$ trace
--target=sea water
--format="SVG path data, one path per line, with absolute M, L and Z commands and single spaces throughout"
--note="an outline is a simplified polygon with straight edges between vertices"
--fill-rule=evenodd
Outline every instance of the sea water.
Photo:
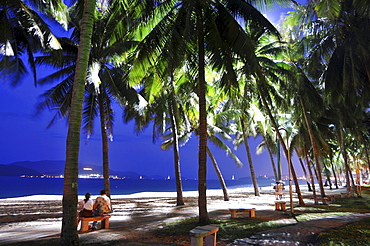
M 20 197 L 34 195 L 63 195 L 63 178 L 57 178 L 25 177 L 10 177 L 2 176 L 0 179 L 0 198 L 7 198 Z M 171 179 L 111 179 L 110 182 L 112 195 L 124 195 L 142 192 L 176 192 L 176 185 L 175 180 Z M 79 195 L 83 195 L 87 192 L 94 194 L 98 194 L 104 187 L 104 183 L 103 179 L 79 179 L 78 188 Z M 228 189 L 245 188 L 249 188 L 253 187 L 251 178 L 245 178 L 238 180 L 225 180 Z M 182 180 L 183 191 L 197 191 L 198 180 Z M 207 180 L 207 189 L 222 189 L 219 180 Z M 257 182 L 259 187 L 273 186 L 272 185 L 274 181 L 266 178 L 258 178 Z

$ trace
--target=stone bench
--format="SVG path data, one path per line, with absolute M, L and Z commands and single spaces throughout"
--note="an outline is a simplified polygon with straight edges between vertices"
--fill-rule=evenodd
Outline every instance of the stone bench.
M 321 202 L 322 200 L 322 204 L 327 205 L 328 197 L 317 197 L 315 198 L 314 199 L 314 203 L 317 204 L 318 204 L 319 199 Z
M 341 197 L 343 198 L 347 197 L 350 198 L 351 197 L 351 193 L 349 192 L 345 192 L 347 193 L 341 193 Z
M 89 230 L 89 228 L 88 226 L 89 222 L 100 221 L 101 221 L 101 227 L 102 229 L 106 229 L 109 228 L 109 219 L 111 216 L 109 215 L 105 215 L 107 216 L 88 217 L 82 217 L 80 218 L 81 224 L 80 232 L 85 232 Z
M 275 201 L 275 210 L 286 211 L 286 202 L 284 201 Z
M 191 242 L 191 246 L 216 246 L 216 235 L 219 229 L 219 227 L 215 225 L 207 225 L 205 226 L 199 226 L 191 230 L 190 229 Z
M 249 217 L 255 217 L 255 214 L 256 208 L 230 208 L 229 210 L 231 213 L 231 218 L 236 218 L 237 213 L 240 212 L 249 212 Z
M 331 195 L 327 196 L 327 197 L 330 202 L 335 202 L 336 197 L 337 198 L 341 198 L 341 195 Z

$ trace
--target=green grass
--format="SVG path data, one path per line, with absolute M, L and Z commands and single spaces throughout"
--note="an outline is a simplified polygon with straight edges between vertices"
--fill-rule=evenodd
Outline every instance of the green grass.
M 219 226 L 218 237 L 228 241 L 232 241 L 236 239 L 245 238 L 253 235 L 260 231 L 277 228 L 286 225 L 282 223 L 278 223 L 274 221 L 268 221 L 261 219 L 255 218 L 247 219 L 234 219 L 212 220 L 208 223 Z M 162 228 L 156 230 L 155 233 L 158 235 L 170 235 L 174 236 L 179 235 L 188 235 L 190 230 L 198 226 L 198 218 L 191 218 L 178 221 L 167 224 Z
M 349 225 L 333 229 L 323 233 L 319 234 L 318 239 L 321 245 L 326 246 L 353 246 L 351 245 L 362 246 L 369 245 L 370 239 L 370 218 L 356 222 L 349 224 Z M 338 203 L 341 206 L 336 208 L 339 211 L 346 212 L 361 213 L 366 212 L 370 212 L 370 190 L 366 190 L 362 192 L 362 198 L 344 198 L 338 199 Z
M 351 245 L 362 246 L 369 245 L 370 239 L 370 219 L 366 219 L 348 225 L 346 226 L 330 230 L 330 231 L 322 233 L 318 236 L 318 240 L 319 240 L 322 246 L 353 246 Z

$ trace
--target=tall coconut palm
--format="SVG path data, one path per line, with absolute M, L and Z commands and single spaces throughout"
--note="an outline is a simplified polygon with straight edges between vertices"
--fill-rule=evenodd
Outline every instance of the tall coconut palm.
M 136 124 L 136 131 L 139 132 L 153 123 L 153 140 L 155 141 L 158 135 L 164 139 L 161 145 L 162 150 L 169 150 L 172 146 L 174 159 L 174 167 L 176 183 L 177 201 L 177 206 L 184 205 L 180 163 L 180 153 L 179 148 L 182 143 L 187 142 L 191 133 L 191 126 L 187 118 L 186 111 L 184 105 L 188 99 L 182 98 L 181 89 L 181 83 L 186 80 L 186 76 L 175 76 L 173 71 L 168 80 L 161 78 L 157 75 L 149 76 L 145 79 L 144 86 L 143 98 L 146 99 L 146 105 L 144 108 L 136 107 L 126 107 L 124 113 L 124 123 L 134 119 Z
M 268 37 L 267 32 L 263 32 L 259 30 L 259 26 L 254 23 L 248 23 L 247 28 L 247 32 L 255 48 L 255 55 L 247 58 L 253 61 L 253 64 L 245 58 L 241 61 L 242 65 L 240 70 L 247 74 L 246 80 L 255 81 L 253 86 L 256 98 L 258 97 L 262 105 L 263 111 L 266 112 L 269 118 L 285 154 L 289 164 L 290 162 L 290 156 L 288 147 L 286 141 L 280 132 L 280 128 L 276 118 L 271 109 L 271 105 L 278 107 L 289 105 L 290 103 L 281 96 L 276 88 L 283 88 L 287 84 L 285 80 L 289 81 L 290 73 L 286 67 L 284 62 L 277 60 L 277 55 L 281 54 L 284 49 L 279 43 L 278 40 L 271 42 L 271 38 Z M 300 190 L 298 180 L 293 165 L 289 165 L 295 184 L 300 204 L 304 204 Z M 244 97 L 248 97 L 249 90 L 247 89 L 251 86 L 244 90 L 248 94 Z M 252 75 L 247 73 L 252 69 Z
M 12 85 L 17 85 L 22 78 L 27 72 L 27 66 L 23 60 L 25 56 L 31 70 L 36 84 L 36 66 L 34 60 L 34 54 L 42 50 L 47 50 L 60 49 L 60 45 L 47 23 L 41 17 L 37 11 L 40 11 L 60 22 L 66 29 L 67 17 L 66 5 L 60 0 L 53 0 L 47 1 L 35 0 L 31 1 L 15 0 L 12 1 L 0 0 L 0 30 L 2 34 L 0 38 L 0 76 Z
M 369 104 L 369 68 L 365 64 L 369 64 L 369 56 L 370 50 L 368 45 L 369 35 L 366 31 L 369 27 L 369 4 L 362 1 L 350 0 L 343 0 L 341 1 L 309 1 L 306 8 L 301 8 L 297 15 L 300 16 L 298 27 L 303 27 L 306 31 L 302 32 L 304 40 L 305 50 L 307 50 L 307 65 L 305 68 L 309 77 L 321 82 L 325 90 L 325 101 L 330 109 L 338 109 L 336 119 L 338 119 L 336 123 L 338 131 L 343 158 L 348 173 L 349 166 L 347 162 L 346 148 L 344 142 L 346 132 L 343 129 L 356 125 L 358 117 L 363 114 L 362 110 L 364 106 Z M 350 185 L 349 174 L 346 174 L 348 191 L 350 191 Z
M 261 29 L 265 28 L 273 31 L 277 31 L 258 10 L 247 2 L 242 0 L 236 1 L 203 0 L 199 1 L 186 0 L 180 1 L 168 0 L 160 2 L 147 0 L 142 2 L 150 2 L 152 7 L 145 9 L 144 13 L 148 13 L 148 16 L 155 17 L 156 25 L 144 39 L 138 50 L 137 63 L 133 70 L 132 79 L 140 78 L 139 71 L 146 71 L 148 67 L 155 65 L 156 56 L 165 56 L 168 63 L 172 62 L 171 54 L 181 54 L 184 60 L 190 61 L 191 54 L 196 54 L 195 59 L 197 69 L 193 72 L 197 80 L 197 84 L 199 103 L 199 149 L 198 158 L 199 162 L 198 173 L 198 191 L 199 221 L 206 224 L 209 220 L 208 216 L 206 198 L 206 154 L 207 147 L 206 82 L 205 73 L 206 61 L 213 68 L 222 72 L 222 78 L 221 87 L 237 87 L 237 82 L 235 72 L 233 68 L 234 56 L 239 55 L 250 56 L 253 51 L 238 20 L 252 20 L 260 23 Z M 172 47 L 173 49 L 163 49 L 163 47 Z M 170 43 L 177 45 L 175 46 L 166 45 Z
M 77 197 L 78 193 L 78 167 L 80 140 L 80 135 L 82 112 L 82 106 L 84 98 L 85 84 L 89 61 L 91 42 L 91 38 L 94 26 L 95 0 L 84 0 L 84 9 L 81 24 L 80 40 L 79 44 L 74 81 L 71 103 L 71 107 L 68 128 L 68 132 L 66 144 L 66 160 L 64 174 L 63 205 L 63 215 L 60 242 L 61 245 L 79 245 L 76 222 L 77 212 L 76 205 L 78 201 Z
M 103 167 L 104 187 L 108 196 L 110 196 L 109 153 L 108 141 L 113 135 L 113 129 L 114 115 L 113 111 L 114 100 L 118 101 L 121 105 L 128 103 L 132 104 L 137 102 L 136 91 L 128 86 L 124 79 L 125 69 L 125 64 L 114 66 L 114 58 L 127 54 L 135 43 L 126 35 L 122 34 L 128 25 L 124 14 L 117 0 L 102 13 L 99 20 L 95 21 L 91 44 L 91 53 L 89 61 L 89 72 L 86 79 L 84 107 L 83 110 L 83 127 L 88 139 L 93 133 L 95 119 L 99 114 L 102 140 Z M 74 79 L 78 48 L 80 27 L 76 26 L 70 40 L 65 38 L 60 40 L 63 50 L 56 53 L 63 53 L 63 55 L 55 54 L 51 54 L 37 58 L 37 64 L 50 65 L 59 70 L 39 81 L 40 84 L 48 83 L 56 81 L 60 83 L 42 95 L 43 99 L 39 105 L 39 109 L 47 108 L 60 111 L 55 116 L 51 123 L 53 123 L 59 118 L 69 116 L 71 104 L 71 96 Z

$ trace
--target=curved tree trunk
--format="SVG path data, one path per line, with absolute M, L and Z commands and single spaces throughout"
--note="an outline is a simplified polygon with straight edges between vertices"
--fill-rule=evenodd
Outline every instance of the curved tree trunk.
M 288 158 L 290 158 L 287 147 L 286 146 L 277 126 L 275 119 L 272 114 L 270 108 L 264 95 L 261 89 L 261 85 L 258 85 L 257 88 L 262 101 L 263 106 L 264 106 L 267 113 L 275 130 L 281 145 L 282 145 L 285 155 L 286 157 L 289 162 Z M 304 203 L 302 195 L 300 190 L 298 181 L 295 174 L 293 167 L 293 165 L 291 162 L 292 172 L 296 188 L 296 192 L 299 200 L 299 205 L 304 205 Z M 258 79 L 256 80 L 260 83 L 265 83 L 265 79 L 260 68 L 261 67 L 258 67 L 257 72 Z
M 213 165 L 215 169 L 216 173 L 218 176 L 220 183 L 221 186 L 223 191 L 224 197 L 224 201 L 229 201 L 229 197 L 226 185 L 223 177 L 221 172 L 219 168 L 216 160 L 211 152 L 207 146 L 207 151 L 208 155 L 212 161 Z
M 316 199 L 317 197 L 315 186 L 314 180 L 314 176 L 312 172 L 311 162 L 308 158 L 308 156 L 306 152 L 305 157 L 306 161 L 310 177 L 311 181 L 313 194 L 313 198 Z
M 265 136 L 262 133 L 262 136 L 266 144 L 266 147 L 268 151 L 271 162 L 274 175 L 275 179 L 275 180 L 279 180 L 277 172 L 276 167 L 273 156 L 270 146 L 267 144 L 267 140 Z
M 197 18 L 198 42 L 198 86 L 199 108 L 199 150 L 198 157 L 199 161 L 198 168 L 198 191 L 199 195 L 198 199 L 199 217 L 199 224 L 206 224 L 209 222 L 209 218 L 207 208 L 206 184 L 207 162 L 206 164 L 207 158 L 207 123 L 206 100 L 206 90 L 205 67 L 205 53 L 204 44 L 203 19 L 203 15 L 200 11 Z
M 320 189 L 321 197 L 326 197 L 324 188 L 322 180 L 321 169 L 319 158 L 319 153 L 314 136 L 312 129 L 311 124 L 308 118 L 307 111 L 304 103 L 301 97 L 299 97 L 302 108 L 303 113 L 308 131 L 312 146 L 314 153 L 316 164 L 316 168 L 318 177 L 318 181 Z
M 334 166 L 332 162 L 332 159 L 331 162 L 331 166 L 335 181 L 335 185 L 336 189 L 340 188 L 338 186 L 338 181 L 337 176 L 335 171 Z
M 299 161 L 300 163 L 305 176 L 308 188 L 308 191 L 312 191 L 311 185 L 309 181 L 308 182 L 308 177 L 307 172 L 304 166 L 304 164 L 301 157 L 297 157 L 299 158 Z M 298 153 L 297 149 L 295 148 L 296 153 Z
M 244 122 L 244 121 L 242 118 L 240 119 L 243 133 L 243 137 L 244 143 L 246 150 L 249 164 L 250 170 L 251 175 L 254 188 L 254 192 L 255 196 L 260 196 L 260 193 L 256 177 L 252 160 L 250 149 L 248 142 L 248 140 L 246 128 Z
M 78 187 L 78 166 L 80 141 L 80 137 L 82 114 L 82 106 L 84 98 L 85 85 L 90 49 L 91 38 L 94 22 L 95 0 L 85 0 L 81 26 L 80 41 L 78 51 L 72 97 L 67 139 L 66 144 L 66 160 L 64 173 L 63 204 L 63 215 L 60 241 L 60 245 L 68 245 L 70 246 L 79 245 L 79 240 L 77 232 L 76 217 L 77 219 Z
M 329 183 L 330 191 L 332 188 L 332 184 L 330 178 L 330 172 L 326 165 L 324 159 L 322 163 L 323 163 L 326 179 L 326 183 L 327 182 Z
M 170 97 L 169 111 L 172 127 L 173 136 L 174 142 L 173 148 L 174 154 L 174 165 L 175 173 L 176 183 L 177 201 L 176 206 L 180 206 L 186 204 L 184 203 L 183 194 L 182 183 L 180 165 L 180 160 L 179 147 L 178 138 L 177 123 L 174 114 L 174 103 L 173 94 L 172 92 Z
M 295 170 L 294 166 L 293 165 L 291 160 L 291 156 L 289 155 L 290 166 L 291 170 L 292 177 L 295 184 L 296 192 L 298 196 L 299 204 L 300 206 L 304 206 L 305 204 L 303 200 L 303 198 L 301 194 L 299 183 Z
M 347 192 L 349 193 L 352 191 L 350 182 L 350 167 L 349 169 L 347 154 L 345 146 L 344 134 L 342 126 L 342 122 L 340 119 L 339 123 L 339 127 L 340 143 L 340 148 L 344 163 L 345 169 L 346 184 Z
M 102 137 L 102 144 L 103 164 L 103 170 L 104 186 L 104 190 L 105 190 L 108 197 L 110 197 L 111 193 L 110 188 L 110 182 L 109 161 L 109 148 L 107 131 L 106 124 L 106 113 L 104 109 L 104 101 L 100 92 L 98 95 L 99 104 L 100 116 L 101 135 Z

